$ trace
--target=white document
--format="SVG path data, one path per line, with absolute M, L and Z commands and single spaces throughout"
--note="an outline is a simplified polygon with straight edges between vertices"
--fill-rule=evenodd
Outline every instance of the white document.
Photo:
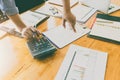
M 110 3 L 110 0 L 80 0 L 81 3 L 94 8 L 102 12 L 107 13 L 108 13 L 108 9 L 110 5 L 111 1 Z
M 54 4 L 59 6 L 63 6 L 63 4 L 62 0 L 49 0 L 48 3 Z M 70 7 L 72 7 L 79 2 L 77 1 L 79 0 L 70 0 Z
M 120 9 L 120 6 L 116 5 L 117 4 L 113 4 L 112 5 L 111 0 L 80 0 L 81 3 L 88 6 L 92 7 L 98 10 L 107 14 L 109 14 L 116 11 Z
M 77 32 L 75 32 L 70 28 L 68 27 L 70 26 L 65 26 L 68 28 L 65 28 L 62 26 L 57 27 L 53 29 L 47 31 L 43 33 L 49 40 L 55 44 L 58 48 L 62 48 L 72 42 L 86 34 L 91 30 L 81 25 L 77 24 L 75 26 Z
M 104 80 L 105 71 L 106 69 L 107 57 L 107 53 L 94 50 L 83 47 L 82 47 L 75 45 L 71 45 L 63 61 L 63 63 L 62 63 L 60 68 L 55 78 L 55 80 Z
M 60 11 L 55 7 L 52 5 L 46 3 L 45 5 L 35 10 L 35 12 L 43 14 L 48 16 L 61 17 L 62 17 L 62 15 Z
M 102 19 L 97 18 L 96 21 L 93 26 L 90 33 L 89 34 L 89 35 L 94 36 L 95 36 L 108 39 L 113 40 L 119 42 L 120 42 L 120 22 L 108 20 Z
M 20 15 L 22 19 L 25 23 L 27 26 L 35 26 L 41 22 L 48 18 L 48 16 L 41 14 L 35 13 L 37 12 L 28 11 Z
M 72 13 L 76 16 L 76 20 L 79 22 L 85 23 L 97 10 L 93 8 L 89 7 L 79 4 L 75 5 L 75 6 L 71 8 Z M 62 18 L 63 11 L 63 7 L 58 6 L 54 6 L 50 4 L 46 3 L 45 5 L 41 7 L 34 11 L 36 11 L 36 12 L 51 16 L 58 17 Z
M 83 23 L 87 21 L 97 10 L 93 8 L 85 6 L 86 5 L 77 4 L 79 5 L 74 6 L 71 10 L 74 15 L 76 16 L 76 20 L 79 22 L 82 22 Z
M 84 23 L 94 14 L 96 14 L 94 13 L 98 10 L 97 9 L 86 6 L 79 3 L 80 4 L 78 4 L 71 8 L 72 13 L 76 16 L 77 23 L 78 22 Z M 63 8 L 58 6 L 54 6 L 62 13 L 63 13 Z

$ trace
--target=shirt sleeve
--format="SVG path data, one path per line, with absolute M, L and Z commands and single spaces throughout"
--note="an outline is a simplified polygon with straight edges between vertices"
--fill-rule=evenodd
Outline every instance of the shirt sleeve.
M 19 11 L 15 4 L 15 1 L 13 0 L 0 0 L 0 7 L 2 11 L 3 11 L 8 15 L 13 15 L 19 13 Z

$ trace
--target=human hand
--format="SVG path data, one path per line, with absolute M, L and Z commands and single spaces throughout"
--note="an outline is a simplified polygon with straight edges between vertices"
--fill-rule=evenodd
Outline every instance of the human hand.
M 70 24 L 70 28 L 71 26 L 75 33 L 76 31 L 75 27 L 76 21 L 76 17 L 70 12 L 71 13 L 67 13 L 63 15 L 63 25 L 66 29 L 66 24 L 64 23 L 68 22 Z
M 37 39 L 41 33 L 40 34 L 40 30 L 39 32 L 36 28 L 32 27 L 26 27 L 22 29 L 22 36 L 27 39 L 36 38 Z

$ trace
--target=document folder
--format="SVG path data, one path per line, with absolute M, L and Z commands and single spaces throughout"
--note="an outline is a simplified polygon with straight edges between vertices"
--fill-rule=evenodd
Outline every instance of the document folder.
M 104 14 L 97 14 L 96 20 L 92 27 L 92 28 L 89 34 L 87 35 L 90 37 L 96 38 L 97 39 L 101 39 L 107 41 L 116 43 L 120 43 L 120 17 L 117 17 Z

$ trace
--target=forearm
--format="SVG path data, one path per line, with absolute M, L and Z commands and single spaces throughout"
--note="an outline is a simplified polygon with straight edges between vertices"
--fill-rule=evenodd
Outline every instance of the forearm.
M 62 0 L 63 2 L 63 25 L 65 28 L 66 24 L 65 25 L 66 21 L 69 23 L 70 23 L 70 25 L 76 33 L 75 25 L 76 21 L 76 17 L 72 14 L 70 4 L 70 0 Z
M 15 14 L 8 17 L 15 23 L 15 24 L 20 31 L 22 31 L 22 29 L 26 27 L 26 26 L 22 20 L 21 19 L 19 15 L 20 14 Z
M 62 0 L 63 2 L 63 6 L 64 14 L 70 13 L 71 12 L 70 9 L 70 0 Z

